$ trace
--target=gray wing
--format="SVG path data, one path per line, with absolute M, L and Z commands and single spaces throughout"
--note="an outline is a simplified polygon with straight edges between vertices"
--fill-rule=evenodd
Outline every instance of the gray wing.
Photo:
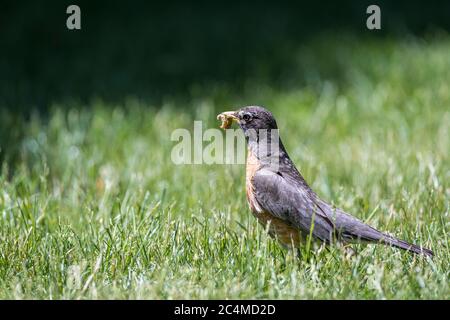
M 255 198 L 259 205 L 266 211 L 298 228 L 305 234 L 309 234 L 313 223 L 312 236 L 326 242 L 331 242 L 335 228 L 333 223 L 323 210 L 318 202 L 311 195 L 308 189 L 302 188 L 287 181 L 283 176 L 269 170 L 263 169 L 257 172 L 253 178 L 253 184 L 255 191 Z

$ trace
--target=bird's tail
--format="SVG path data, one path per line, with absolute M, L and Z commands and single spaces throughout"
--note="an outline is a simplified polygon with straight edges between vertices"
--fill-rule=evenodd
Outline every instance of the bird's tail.
M 349 223 L 349 216 L 347 215 L 340 216 L 346 218 L 346 224 L 343 224 L 344 234 L 343 232 L 344 237 L 355 240 L 360 241 L 376 243 L 379 243 L 399 248 L 413 253 L 418 254 L 424 255 L 432 258 L 434 254 L 432 250 L 413 244 L 409 243 L 405 241 L 377 230 L 361 221 L 354 218 L 353 217 Z
M 413 244 L 409 243 L 405 241 L 386 234 L 382 233 L 383 236 L 379 239 L 380 242 L 384 244 L 399 248 L 417 254 L 421 254 L 429 257 L 433 257 L 434 255 L 433 251 L 429 249 Z

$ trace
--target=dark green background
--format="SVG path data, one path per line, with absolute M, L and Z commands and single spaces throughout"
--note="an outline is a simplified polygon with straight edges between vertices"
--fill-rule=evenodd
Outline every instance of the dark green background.
M 57 1 L 3 1 L 0 12 L 0 107 L 27 114 L 31 110 L 46 110 L 52 103 L 85 102 L 97 97 L 109 102 L 119 102 L 131 96 L 156 104 L 166 97 L 191 95 L 198 86 L 224 83 L 238 92 L 244 84 L 256 79 L 274 86 L 286 86 L 293 75 L 289 73 L 295 49 L 323 33 L 331 33 L 338 37 L 342 32 L 354 34 L 359 37 L 405 37 L 410 33 L 419 35 L 450 28 L 450 1 L 363 1 L 253 2 L 231 1 L 223 2 L 201 1 L 193 3 L 165 1 L 159 4 L 146 1 Z M 382 31 L 370 31 L 366 29 L 366 7 L 373 3 L 380 5 L 382 12 Z M 82 14 L 82 31 L 69 31 L 66 27 L 66 7 L 71 4 L 79 4 Z

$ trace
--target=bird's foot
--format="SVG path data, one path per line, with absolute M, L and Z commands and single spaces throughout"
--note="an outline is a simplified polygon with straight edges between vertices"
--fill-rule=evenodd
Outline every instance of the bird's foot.
M 342 249 L 344 253 L 345 258 L 349 260 L 355 257 L 356 257 L 357 253 L 355 249 L 349 245 L 343 245 Z

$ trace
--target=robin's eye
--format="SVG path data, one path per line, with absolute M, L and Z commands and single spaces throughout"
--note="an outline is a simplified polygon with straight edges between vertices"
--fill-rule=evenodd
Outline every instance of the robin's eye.
M 251 117 L 249 114 L 244 114 L 243 116 L 243 120 L 247 122 L 248 121 L 252 118 Z

